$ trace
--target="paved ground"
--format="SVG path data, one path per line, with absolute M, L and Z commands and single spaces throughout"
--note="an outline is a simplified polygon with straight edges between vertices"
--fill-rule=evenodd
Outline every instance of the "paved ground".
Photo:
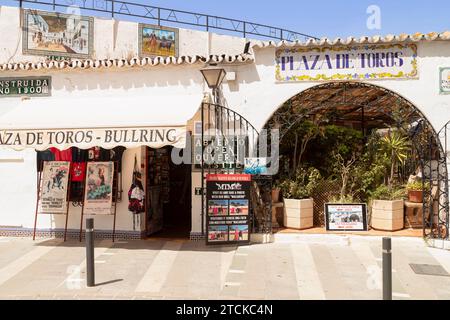
M 101 241 L 96 244 L 96 288 L 85 288 L 85 249 L 79 242 L 71 241 L 64 243 L 58 240 L 42 240 L 33 242 L 29 239 L 0 238 L 0 299 L 381 299 L 381 237 L 290 234 L 278 234 L 275 243 L 240 247 L 206 247 L 203 243 L 157 240 L 122 242 Z M 422 238 L 393 238 L 394 299 L 450 299 L 450 277 L 418 275 L 410 268 L 409 263 L 440 265 L 450 272 L 450 252 L 426 247 Z

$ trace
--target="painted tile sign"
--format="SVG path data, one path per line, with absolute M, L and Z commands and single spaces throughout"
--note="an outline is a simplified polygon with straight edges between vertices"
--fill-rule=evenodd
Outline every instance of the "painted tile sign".
M 57 13 L 50 13 L 31 10 L 27 10 L 24 15 L 23 42 L 23 54 L 53 56 L 76 58 L 91 58 L 93 49 L 93 18 L 79 16 L 77 15 L 68 15 Z
M 440 68 L 440 94 L 450 94 L 450 67 L 446 68 Z
M 166 27 L 162 27 L 151 25 L 143 24 L 139 24 L 139 50 L 140 56 L 145 57 L 157 57 L 155 56 L 167 57 L 172 56 L 177 57 L 179 54 L 179 33 L 178 29 Z
M 13 78 L 0 78 L 0 97 L 27 96 L 51 96 L 51 77 L 15 77 Z
M 361 45 L 334 47 L 312 48 L 284 48 L 276 51 L 276 80 L 285 82 L 308 81 L 353 80 L 365 80 L 397 78 L 415 78 L 418 76 L 417 65 L 417 46 L 414 44 L 396 44 L 394 45 Z

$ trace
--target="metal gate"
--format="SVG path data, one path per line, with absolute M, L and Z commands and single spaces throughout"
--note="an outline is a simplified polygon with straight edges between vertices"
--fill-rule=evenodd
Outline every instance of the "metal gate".
M 201 170 L 202 182 L 202 210 L 201 214 L 202 226 L 202 234 L 205 235 L 205 225 L 207 210 L 205 193 L 206 177 L 209 174 L 238 174 L 244 172 L 244 159 L 250 157 L 258 157 L 259 153 L 259 140 L 260 136 L 258 132 L 251 123 L 238 113 L 221 105 L 209 103 L 203 103 L 201 113 L 201 131 L 194 135 L 194 155 L 197 157 L 194 160 L 195 166 Z M 272 180 L 270 176 L 261 176 L 257 175 L 252 178 L 250 219 L 252 232 L 261 232 L 268 233 L 272 231 L 271 224 L 271 198 Z M 198 159 L 198 155 L 201 155 L 201 159 Z
M 422 158 L 422 171 L 424 175 L 424 184 L 429 182 L 430 188 L 424 188 L 423 219 L 423 229 L 424 237 L 428 239 L 449 240 L 449 182 L 448 169 L 450 120 L 436 135 L 433 130 L 427 130 L 430 132 L 424 136 L 427 140 L 428 148 L 424 148 Z

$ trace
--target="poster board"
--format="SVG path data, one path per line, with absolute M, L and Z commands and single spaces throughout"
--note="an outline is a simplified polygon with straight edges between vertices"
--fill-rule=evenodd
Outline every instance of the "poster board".
M 367 220 L 367 204 L 325 204 L 325 213 L 326 227 L 327 231 L 368 231 Z
M 250 241 L 250 199 L 251 175 L 243 174 L 209 174 L 207 177 L 207 195 L 206 199 L 207 213 L 207 245 L 234 244 L 248 244 Z
M 89 215 L 111 215 L 113 195 L 114 162 L 88 162 L 86 168 L 86 177 L 84 195 L 84 214 Z
M 68 192 L 70 168 L 70 162 L 66 161 L 45 161 L 43 165 L 42 177 L 40 183 L 40 191 L 41 193 L 38 212 L 42 214 L 64 214 L 67 212 L 68 202 Z

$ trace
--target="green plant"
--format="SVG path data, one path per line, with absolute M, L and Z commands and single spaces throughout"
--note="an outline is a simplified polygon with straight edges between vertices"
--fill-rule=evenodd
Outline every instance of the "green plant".
M 410 149 L 410 145 L 407 137 L 403 136 L 399 131 L 392 131 L 386 136 L 382 139 L 383 147 L 384 147 L 388 157 L 390 157 L 390 174 L 388 182 L 392 186 L 394 179 L 395 166 L 400 163 L 400 164 L 404 164 L 405 160 L 407 159 L 408 153 Z
M 313 168 L 305 168 L 301 167 L 296 170 L 295 175 L 291 178 L 287 178 L 280 183 L 280 187 L 282 191 L 284 198 L 291 199 L 305 199 L 310 197 L 315 189 L 322 178 L 320 173 L 317 169 Z
M 385 200 L 390 201 L 397 200 L 401 200 L 406 196 L 406 192 L 404 187 L 398 186 L 394 186 L 380 185 L 372 192 L 370 192 L 370 198 L 373 200 Z
M 330 199 L 329 203 L 340 204 L 351 204 L 356 202 L 353 196 L 351 195 L 344 195 L 343 197 L 339 196 L 336 196 Z
M 430 188 L 430 183 L 428 182 L 423 183 L 422 181 L 415 181 L 407 184 L 406 189 L 409 191 L 420 191 L 429 190 Z

